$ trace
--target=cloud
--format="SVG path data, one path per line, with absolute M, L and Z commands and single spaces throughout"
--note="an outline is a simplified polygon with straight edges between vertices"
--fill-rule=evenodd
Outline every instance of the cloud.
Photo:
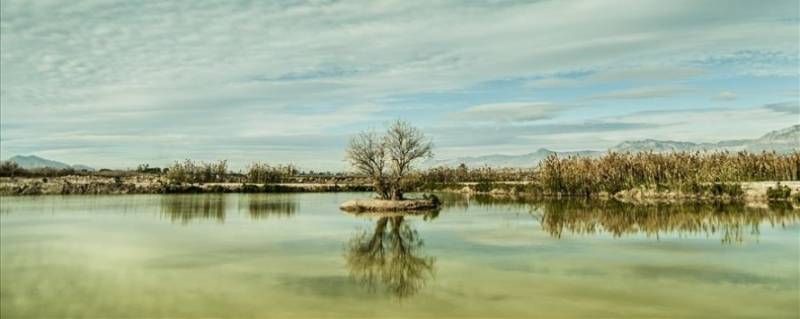
M 600 94 L 598 99 L 642 99 L 682 94 L 675 86 L 694 78 L 726 78 L 731 73 L 764 77 L 793 76 L 781 83 L 796 84 L 798 42 L 797 1 L 741 2 L 726 7 L 714 2 L 611 1 L 523 2 L 404 1 L 400 2 L 323 1 L 319 2 L 211 1 L 130 3 L 125 1 L 72 1 L 65 3 L 45 1 L 3 0 L 0 4 L 0 137 L 3 157 L 30 151 L 55 153 L 59 160 L 97 165 L 128 165 L 129 161 L 189 156 L 250 158 L 316 163 L 316 159 L 328 159 L 326 168 L 342 169 L 339 151 L 327 147 L 312 152 L 316 136 L 343 136 L 398 115 L 434 128 L 449 125 L 451 112 L 474 118 L 480 114 L 496 124 L 543 120 L 578 123 L 603 115 L 587 112 L 576 116 L 544 104 L 533 108 L 503 105 L 505 101 L 563 101 L 579 95 L 596 94 L 598 90 L 567 92 L 568 97 L 541 97 L 530 95 L 531 87 L 497 88 L 490 83 L 543 79 L 530 85 L 600 85 L 619 82 L 643 88 Z M 301 157 L 272 144 L 272 151 L 249 144 L 250 140 L 278 138 L 305 135 L 309 140 L 295 139 Z M 455 98 L 404 103 L 382 103 L 451 91 Z M 495 105 L 494 110 L 471 109 L 475 104 Z M 426 112 L 403 112 L 415 108 Z M 73 151 L 58 147 L 68 145 Z
M 667 67 L 645 66 L 641 67 L 613 70 L 598 73 L 588 77 L 589 80 L 597 82 L 630 81 L 646 81 L 650 80 L 659 81 L 682 79 L 691 78 L 708 73 L 700 68 L 682 67 Z
M 484 123 L 471 125 L 463 125 L 434 128 L 429 131 L 436 141 L 437 149 L 437 157 L 475 156 L 475 149 L 484 150 L 483 154 L 492 153 L 519 154 L 532 152 L 539 148 L 544 147 L 559 150 L 582 149 L 593 149 L 602 150 L 618 142 L 605 140 L 603 136 L 616 132 L 626 136 L 628 132 L 634 132 L 656 128 L 660 126 L 649 123 L 622 122 L 610 120 L 603 121 L 589 121 L 565 123 L 548 123 L 536 124 L 530 123 L 515 125 L 493 125 Z
M 609 83 L 617 83 L 621 82 L 628 83 L 640 83 L 647 82 L 660 83 L 697 77 L 707 73 L 702 69 L 694 67 L 654 66 L 643 65 L 635 67 L 621 67 L 616 69 L 596 70 L 588 73 L 587 75 L 574 77 L 567 77 L 556 75 L 534 80 L 528 82 L 527 86 L 533 88 L 541 89 L 554 88 L 570 88 Z
M 652 128 L 631 132 L 629 136 L 606 134 L 603 138 L 621 140 L 629 139 L 633 136 L 669 140 L 676 140 L 698 142 L 716 142 L 721 140 L 744 139 L 757 137 L 777 128 L 789 127 L 796 124 L 796 117 L 790 117 L 763 106 L 736 108 L 732 107 L 722 108 L 704 108 L 664 109 L 652 111 L 639 111 L 620 116 L 607 117 L 599 120 L 623 123 L 633 123 L 654 125 Z
M 557 113 L 564 110 L 565 106 L 547 102 L 511 102 L 509 103 L 499 103 L 475 105 L 451 114 L 453 118 L 477 121 L 516 122 L 534 121 L 554 118 Z
M 797 115 L 800 114 L 800 102 L 796 101 L 791 101 L 789 102 L 785 102 L 768 104 L 764 106 L 765 108 L 775 112 L 793 115 Z
M 760 77 L 767 76 L 784 76 L 793 77 L 797 75 L 797 71 L 786 66 L 796 65 L 800 62 L 800 58 L 797 54 L 797 47 L 794 53 L 788 51 L 761 49 L 756 50 L 752 49 L 738 50 L 730 52 L 708 55 L 690 62 L 698 66 L 709 68 L 723 68 L 733 70 L 737 73 L 742 74 Z M 792 42 L 797 46 L 797 41 Z
M 737 99 L 738 98 L 737 94 L 734 93 L 729 91 L 722 91 L 712 99 L 722 101 L 732 101 Z
M 664 98 L 670 97 L 693 90 L 689 87 L 685 86 L 653 86 L 651 87 L 642 87 L 631 89 L 616 91 L 590 96 L 589 99 L 599 99 L 603 100 L 606 99 L 610 100 L 627 99 L 641 99 Z

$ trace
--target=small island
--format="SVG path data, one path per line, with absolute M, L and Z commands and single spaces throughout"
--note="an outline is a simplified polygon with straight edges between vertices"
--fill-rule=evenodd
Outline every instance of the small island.
M 435 210 L 440 208 L 440 203 L 437 197 L 433 196 L 420 199 L 386 200 L 384 199 L 359 199 L 347 201 L 340 206 L 340 209 L 349 212 L 410 212 Z
M 427 211 L 439 209 L 440 200 L 434 195 L 426 195 L 420 199 L 409 199 L 404 197 L 405 192 L 410 188 L 409 174 L 413 169 L 413 164 L 420 159 L 432 157 L 432 142 L 426 138 L 422 131 L 406 122 L 401 120 L 396 120 L 389 127 L 383 135 L 373 131 L 365 131 L 351 138 L 346 154 L 346 158 L 356 171 L 368 177 L 377 196 L 371 199 L 361 199 L 348 201 L 339 206 L 342 210 L 352 212 L 419 211 Z

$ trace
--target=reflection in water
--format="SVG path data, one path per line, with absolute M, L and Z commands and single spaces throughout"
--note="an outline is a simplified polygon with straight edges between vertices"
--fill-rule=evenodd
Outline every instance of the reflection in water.
M 423 241 L 405 220 L 404 216 L 396 216 L 381 217 L 377 220 L 372 235 L 365 231 L 358 234 L 350 240 L 346 250 L 345 257 L 352 278 L 357 282 L 373 290 L 382 287 L 390 294 L 400 299 L 412 296 L 424 287 L 427 280 L 433 276 L 435 258 L 423 255 L 421 251 L 424 245 Z
M 225 196 L 221 194 L 203 194 L 201 195 L 170 195 L 161 197 L 161 214 L 168 217 L 173 222 L 179 222 L 186 225 L 195 220 L 213 219 L 220 223 L 224 223 L 225 217 Z
M 168 217 L 172 222 L 187 225 L 193 221 L 208 220 L 214 220 L 220 223 L 225 223 L 228 195 L 222 194 L 194 194 L 192 195 L 176 195 L 162 196 L 160 204 L 162 215 Z M 293 216 L 298 208 L 297 199 L 289 195 L 261 195 L 249 195 L 245 198 L 239 197 L 238 201 L 239 211 L 246 210 L 249 217 L 254 220 L 262 220 L 276 217 L 287 218 Z
M 566 234 L 587 235 L 605 233 L 609 233 L 616 237 L 639 234 L 657 238 L 664 233 L 675 233 L 679 235 L 709 235 L 721 234 L 721 241 L 726 244 L 744 242 L 746 235 L 759 236 L 761 223 L 767 223 L 773 227 L 786 227 L 800 222 L 800 210 L 795 209 L 787 202 L 771 203 L 766 207 L 752 207 L 739 203 L 705 203 L 689 202 L 679 203 L 633 204 L 610 200 L 583 200 L 567 199 L 563 200 L 532 198 L 477 196 L 455 196 L 446 194 L 441 196 L 447 207 L 460 208 L 467 208 L 471 206 L 486 207 L 495 210 L 503 209 L 513 211 L 526 210 L 537 217 L 543 230 L 553 237 L 560 238 Z
M 575 234 L 591 234 L 606 232 L 618 237 L 625 235 L 641 233 L 658 238 L 661 233 L 672 232 L 681 235 L 694 235 L 703 234 L 707 236 L 718 233 L 722 235 L 722 243 L 743 242 L 746 232 L 758 237 L 760 224 L 766 222 L 774 226 L 784 227 L 798 221 L 800 215 L 797 210 L 753 208 L 738 204 L 703 204 L 699 203 L 675 204 L 632 205 L 614 201 L 548 201 L 534 205 L 542 209 L 538 215 L 541 227 L 553 237 L 560 238 L 565 231 Z
M 272 218 L 274 217 L 287 218 L 292 216 L 296 213 L 298 205 L 296 199 L 290 195 L 272 195 L 268 196 L 256 195 L 250 195 L 247 200 L 247 206 L 249 217 L 255 220 Z
M 535 198 L 511 196 L 500 196 L 481 194 L 476 194 L 442 193 L 436 195 L 441 199 L 443 208 L 467 209 L 473 207 L 499 208 L 505 210 L 516 210 L 520 208 L 529 208 L 533 203 L 541 202 L 541 198 Z

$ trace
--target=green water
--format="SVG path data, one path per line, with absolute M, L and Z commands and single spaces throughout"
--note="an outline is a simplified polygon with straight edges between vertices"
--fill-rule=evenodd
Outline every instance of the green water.
M 354 216 L 338 211 L 338 203 L 368 194 L 344 193 L 337 194 L 171 195 L 0 197 L 0 315 L 4 318 L 30 317 L 157 318 L 326 317 L 349 318 L 465 318 L 678 317 L 705 318 L 734 317 L 795 318 L 800 315 L 800 215 L 781 206 L 765 207 L 694 205 L 671 205 L 636 207 L 615 203 L 564 201 L 540 202 L 447 196 L 442 211 L 421 216 Z

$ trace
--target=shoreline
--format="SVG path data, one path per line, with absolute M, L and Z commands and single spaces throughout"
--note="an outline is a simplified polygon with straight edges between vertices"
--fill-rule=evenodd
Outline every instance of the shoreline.
M 705 185 L 707 189 L 702 192 L 686 192 L 663 190 L 659 190 L 655 187 L 639 187 L 620 191 L 614 194 L 604 193 L 599 193 L 588 196 L 579 196 L 567 194 L 551 194 L 531 189 L 534 184 L 521 182 L 459 183 L 447 185 L 433 189 L 421 189 L 425 191 L 430 191 L 474 195 L 485 195 L 501 197 L 508 197 L 559 198 L 570 198 L 604 200 L 615 200 L 628 203 L 657 203 L 680 202 L 734 202 L 757 203 L 780 202 L 794 203 L 800 207 L 800 181 L 759 181 L 757 182 L 733 182 L 716 184 L 730 187 L 734 186 L 740 194 L 736 196 L 732 196 L 726 193 L 714 194 L 711 190 L 715 184 L 710 183 Z M 769 198 L 767 192 L 770 187 L 775 187 L 778 183 L 789 188 L 791 192 L 789 197 L 779 199 Z
M 112 195 L 135 194 L 179 194 L 212 193 L 293 193 L 316 192 L 367 192 L 372 191 L 372 187 L 363 184 L 341 183 L 267 183 L 263 184 L 249 183 L 173 183 L 163 178 L 135 176 L 127 177 L 65 176 L 63 177 L 41 178 L 0 178 L 0 196 L 64 195 Z
M 65 195 L 111 195 L 134 194 L 184 194 L 207 193 L 274 193 L 343 192 L 372 192 L 372 186 L 361 183 L 269 183 L 265 184 L 247 183 L 172 183 L 160 176 L 143 176 L 139 175 L 118 177 L 82 176 L 70 176 L 43 178 L 12 178 L 6 177 L 0 178 L 0 196 Z M 535 183 L 517 182 L 491 182 L 483 183 L 469 182 L 419 186 L 414 191 L 420 192 L 438 192 L 496 196 L 554 198 L 586 198 L 602 200 L 612 199 L 624 202 L 668 202 L 683 201 L 714 202 L 761 202 L 782 201 L 800 203 L 800 181 L 780 181 L 781 185 L 788 187 L 791 191 L 790 197 L 783 199 L 770 199 L 767 195 L 768 188 L 777 186 L 778 181 L 717 183 L 724 186 L 734 186 L 740 195 L 732 196 L 724 192 L 719 194 L 708 191 L 688 193 L 678 191 L 660 190 L 654 187 L 639 187 L 618 192 L 614 194 L 600 193 L 589 196 L 577 196 L 561 194 L 548 194 L 536 189 Z

